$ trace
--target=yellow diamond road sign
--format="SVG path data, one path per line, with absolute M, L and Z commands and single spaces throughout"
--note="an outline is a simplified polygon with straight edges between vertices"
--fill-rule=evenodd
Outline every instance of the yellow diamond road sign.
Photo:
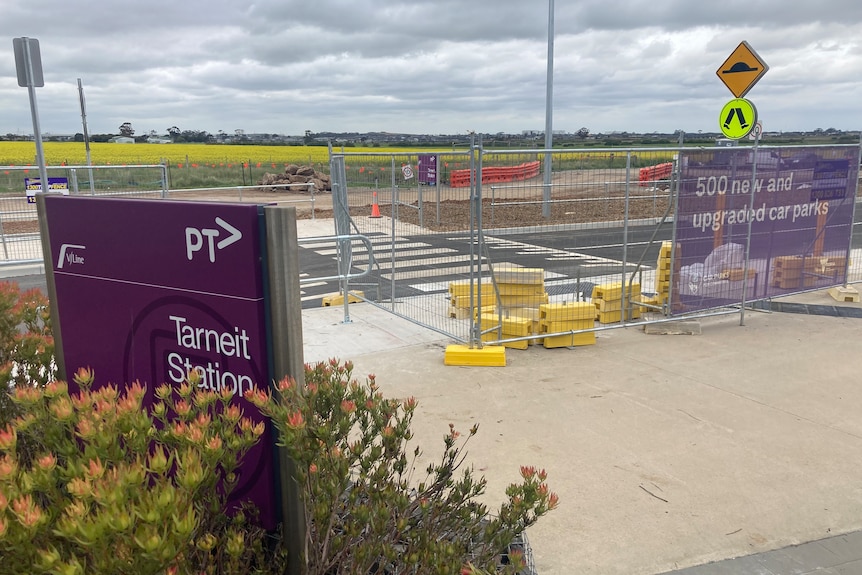
M 716 72 L 717 75 L 733 94 L 737 98 L 742 98 L 769 69 L 768 65 L 762 60 L 747 42 L 743 40 Z

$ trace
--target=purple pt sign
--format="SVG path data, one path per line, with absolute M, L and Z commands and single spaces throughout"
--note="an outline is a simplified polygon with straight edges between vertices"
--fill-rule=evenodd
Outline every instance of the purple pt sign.
M 262 526 L 273 530 L 278 520 L 272 429 L 261 413 L 241 396 L 254 387 L 270 388 L 262 245 L 262 207 L 255 205 L 47 196 L 45 202 L 54 286 L 64 363 L 68 375 L 88 365 L 94 370 L 97 383 L 127 384 L 136 380 L 147 386 L 147 405 L 152 405 L 155 388 L 161 384 L 179 385 L 193 368 L 202 375 L 200 386 L 212 390 L 230 389 L 246 415 L 267 425 L 263 438 L 243 459 L 233 502 L 251 501 L 259 508 Z

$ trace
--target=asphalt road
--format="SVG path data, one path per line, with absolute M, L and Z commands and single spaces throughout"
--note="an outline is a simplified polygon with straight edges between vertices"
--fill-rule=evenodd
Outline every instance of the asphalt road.
M 541 267 L 556 278 L 589 282 L 589 278 L 622 272 L 622 259 L 630 263 L 625 269 L 632 272 L 636 263 L 641 262 L 647 268 L 654 266 L 662 241 L 671 239 L 672 227 L 667 225 L 656 231 L 654 226 L 629 227 L 626 244 L 623 244 L 623 227 L 541 231 L 534 228 L 527 232 L 487 232 L 485 238 L 488 255 L 493 263 L 511 263 L 524 267 Z M 391 296 L 391 272 L 394 264 L 396 279 L 396 298 L 444 290 L 447 282 L 469 279 L 471 244 L 468 233 L 435 233 L 399 237 L 393 254 L 388 236 L 372 236 L 376 263 L 369 277 L 351 281 L 351 286 L 370 285 L 382 300 Z M 312 247 L 300 247 L 300 268 L 304 277 L 313 279 L 337 274 L 333 250 Z M 320 297 L 340 290 L 337 281 L 312 282 L 301 287 L 304 308 L 320 307 Z M 10 278 L 24 289 L 35 287 L 46 290 L 46 282 L 43 273 Z M 851 244 L 853 248 L 862 248 L 862 210 L 857 210 Z M 353 269 L 358 271 L 367 267 L 365 249 L 358 246 L 353 250 L 357 265 Z

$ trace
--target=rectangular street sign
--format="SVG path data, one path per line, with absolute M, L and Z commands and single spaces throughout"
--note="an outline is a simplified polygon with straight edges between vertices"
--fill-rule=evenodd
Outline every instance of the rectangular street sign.
M 43 87 L 44 83 L 39 43 L 38 39 L 23 37 L 13 39 L 13 49 L 15 58 L 18 83 L 19 87 Z

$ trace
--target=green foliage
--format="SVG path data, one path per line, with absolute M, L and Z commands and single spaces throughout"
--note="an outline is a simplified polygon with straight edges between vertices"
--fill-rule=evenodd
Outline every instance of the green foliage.
M 415 467 L 421 450 L 407 451 L 412 435 L 410 424 L 417 405 L 413 397 L 404 401 L 383 398 L 372 376 L 364 385 L 352 379 L 352 364 L 333 361 L 306 367 L 306 388 L 300 389 L 290 378 L 280 382 L 275 398 L 259 390 L 246 396 L 270 417 L 280 432 L 280 442 L 296 463 L 298 481 L 306 512 L 305 559 L 309 575 L 336 573 L 407 573 L 452 574 L 477 568 L 495 571 L 501 555 L 513 538 L 558 504 L 557 496 L 547 489 L 545 472 L 522 466 L 523 483 L 511 485 L 507 491 L 508 499 L 492 517 L 487 508 L 476 500 L 485 492 L 485 477 L 476 477 L 470 467 L 460 471 L 465 459 L 464 445 L 477 431 L 476 425 L 463 440 L 451 424 L 444 438 L 444 452 L 438 461 L 427 466 L 424 479 L 414 480 Z M 513 555 L 508 571 L 517 571 L 523 562 Z
M 164 385 L 154 390 L 157 401 L 150 411 L 142 407 L 144 388 L 135 383 L 121 391 L 110 385 L 92 389 L 93 373 L 82 369 L 74 376 L 81 392 L 71 395 L 65 383 L 54 380 L 53 341 L 47 299 L 37 290 L 20 293 L 15 284 L 0 284 L 0 520 L 0 575 L 25 573 L 214 575 L 283 573 L 287 557 L 275 537 L 255 526 L 253 507 L 226 514 L 228 495 L 235 484 L 237 464 L 263 431 L 263 424 L 252 424 L 228 396 L 197 389 L 197 374 L 179 388 Z M 297 464 L 297 478 L 306 513 L 305 564 L 309 575 L 340 573 L 456 573 L 517 572 L 523 565 L 523 556 L 507 547 L 523 530 L 558 504 L 557 496 L 547 489 L 545 472 L 522 466 L 522 482 L 508 487 L 507 499 L 493 515 L 477 499 L 485 493 L 486 480 L 464 467 L 466 442 L 479 430 L 474 426 L 464 439 L 450 424 L 441 457 L 428 466 L 422 479 L 415 478 L 420 449 L 407 452 L 416 400 L 383 399 L 372 377 L 362 385 L 352 378 L 352 364 L 333 361 L 306 367 L 306 387 L 300 390 L 290 379 L 280 382 L 276 398 L 259 390 L 248 396 L 280 430 L 280 441 Z M 507 566 L 498 565 L 506 552 Z
M 56 367 L 54 361 L 54 341 L 52 335 L 48 299 L 37 289 L 21 292 L 17 284 L 10 282 L 0 282 L 0 429 L 4 428 L 16 414 L 16 409 L 10 398 L 10 391 L 17 387 L 43 386 L 54 378 Z
M 243 512 L 230 519 L 224 516 L 226 498 L 234 484 L 238 459 L 259 439 L 264 425 L 250 422 L 228 396 L 195 389 L 194 381 L 177 388 L 164 385 L 155 392 L 158 399 L 151 416 L 141 404 L 146 390 L 136 383 L 121 391 L 110 385 L 92 391 L 93 373 L 81 369 L 74 378 L 82 391 L 71 396 L 65 383 L 56 381 L 44 387 L 16 387 L 11 397 L 20 414 L 0 431 L 0 566 L 0 574 L 40 573 L 65 574 L 200 574 L 265 572 L 262 533 L 248 526 Z M 30 446 L 22 454 L 22 439 Z

